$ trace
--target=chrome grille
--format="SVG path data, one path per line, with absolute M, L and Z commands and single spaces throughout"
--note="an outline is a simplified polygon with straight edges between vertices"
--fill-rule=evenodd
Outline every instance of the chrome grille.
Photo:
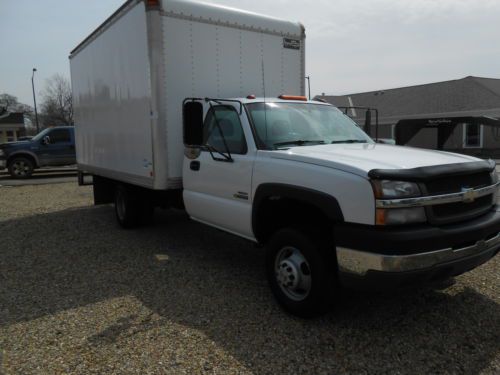
M 457 202 L 425 207 L 428 219 L 431 224 L 439 225 L 468 220 L 481 215 L 489 211 L 494 203 L 492 194 L 490 194 L 476 199 L 472 202 Z M 491 178 L 489 172 L 481 172 L 472 174 L 441 178 L 429 181 L 420 186 L 425 195 L 435 195 L 457 193 L 470 188 L 476 189 L 491 185 Z

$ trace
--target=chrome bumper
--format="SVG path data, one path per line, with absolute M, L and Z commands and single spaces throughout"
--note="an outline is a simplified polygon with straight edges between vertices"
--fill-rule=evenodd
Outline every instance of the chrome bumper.
M 457 249 L 447 248 L 429 252 L 398 256 L 377 254 L 341 247 L 337 247 L 336 251 L 339 271 L 353 274 L 363 276 L 369 271 L 393 272 L 395 273 L 399 272 L 414 271 L 429 268 L 445 263 L 490 251 L 500 248 L 500 231 L 496 236 L 485 241 L 482 240 L 473 245 Z

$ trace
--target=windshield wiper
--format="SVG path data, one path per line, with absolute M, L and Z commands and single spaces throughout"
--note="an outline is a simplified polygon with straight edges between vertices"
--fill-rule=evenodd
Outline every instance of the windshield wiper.
M 345 139 L 347 140 L 332 141 L 331 144 L 348 143 L 367 143 L 367 141 L 366 140 L 352 139 Z
M 275 147 L 283 146 L 288 145 L 296 145 L 300 146 L 312 143 L 317 144 L 322 144 L 326 143 L 322 140 L 294 140 L 290 141 L 287 141 L 275 143 L 274 144 Z

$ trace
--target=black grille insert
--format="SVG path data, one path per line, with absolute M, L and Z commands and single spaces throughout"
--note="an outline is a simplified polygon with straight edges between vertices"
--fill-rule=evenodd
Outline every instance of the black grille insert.
M 491 185 L 491 178 L 489 173 L 482 172 L 473 174 L 459 176 L 455 176 L 436 179 L 425 183 L 425 189 L 428 195 L 435 195 L 459 192 L 464 188 L 475 188 L 475 189 Z

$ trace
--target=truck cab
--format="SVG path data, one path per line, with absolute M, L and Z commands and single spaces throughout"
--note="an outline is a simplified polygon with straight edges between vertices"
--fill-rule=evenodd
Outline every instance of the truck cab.
M 301 97 L 258 98 L 250 97 L 237 99 L 187 99 L 184 105 L 184 142 L 186 146 L 183 170 L 183 196 L 186 210 L 193 219 L 268 246 L 268 278 L 275 295 L 283 306 L 298 315 L 306 315 L 327 305 L 326 300 L 338 286 L 384 289 L 391 287 L 446 279 L 476 267 L 497 254 L 500 247 L 500 209 L 497 204 L 499 182 L 494 163 L 463 155 L 376 143 L 336 107 Z
M 69 126 L 63 126 L 61 127 L 47 128 L 29 140 L 23 141 L 5 143 L 0 145 L 0 169 L 7 168 L 10 174 L 13 178 L 30 178 L 34 169 L 47 166 L 56 166 L 71 165 L 76 163 L 74 128 Z

